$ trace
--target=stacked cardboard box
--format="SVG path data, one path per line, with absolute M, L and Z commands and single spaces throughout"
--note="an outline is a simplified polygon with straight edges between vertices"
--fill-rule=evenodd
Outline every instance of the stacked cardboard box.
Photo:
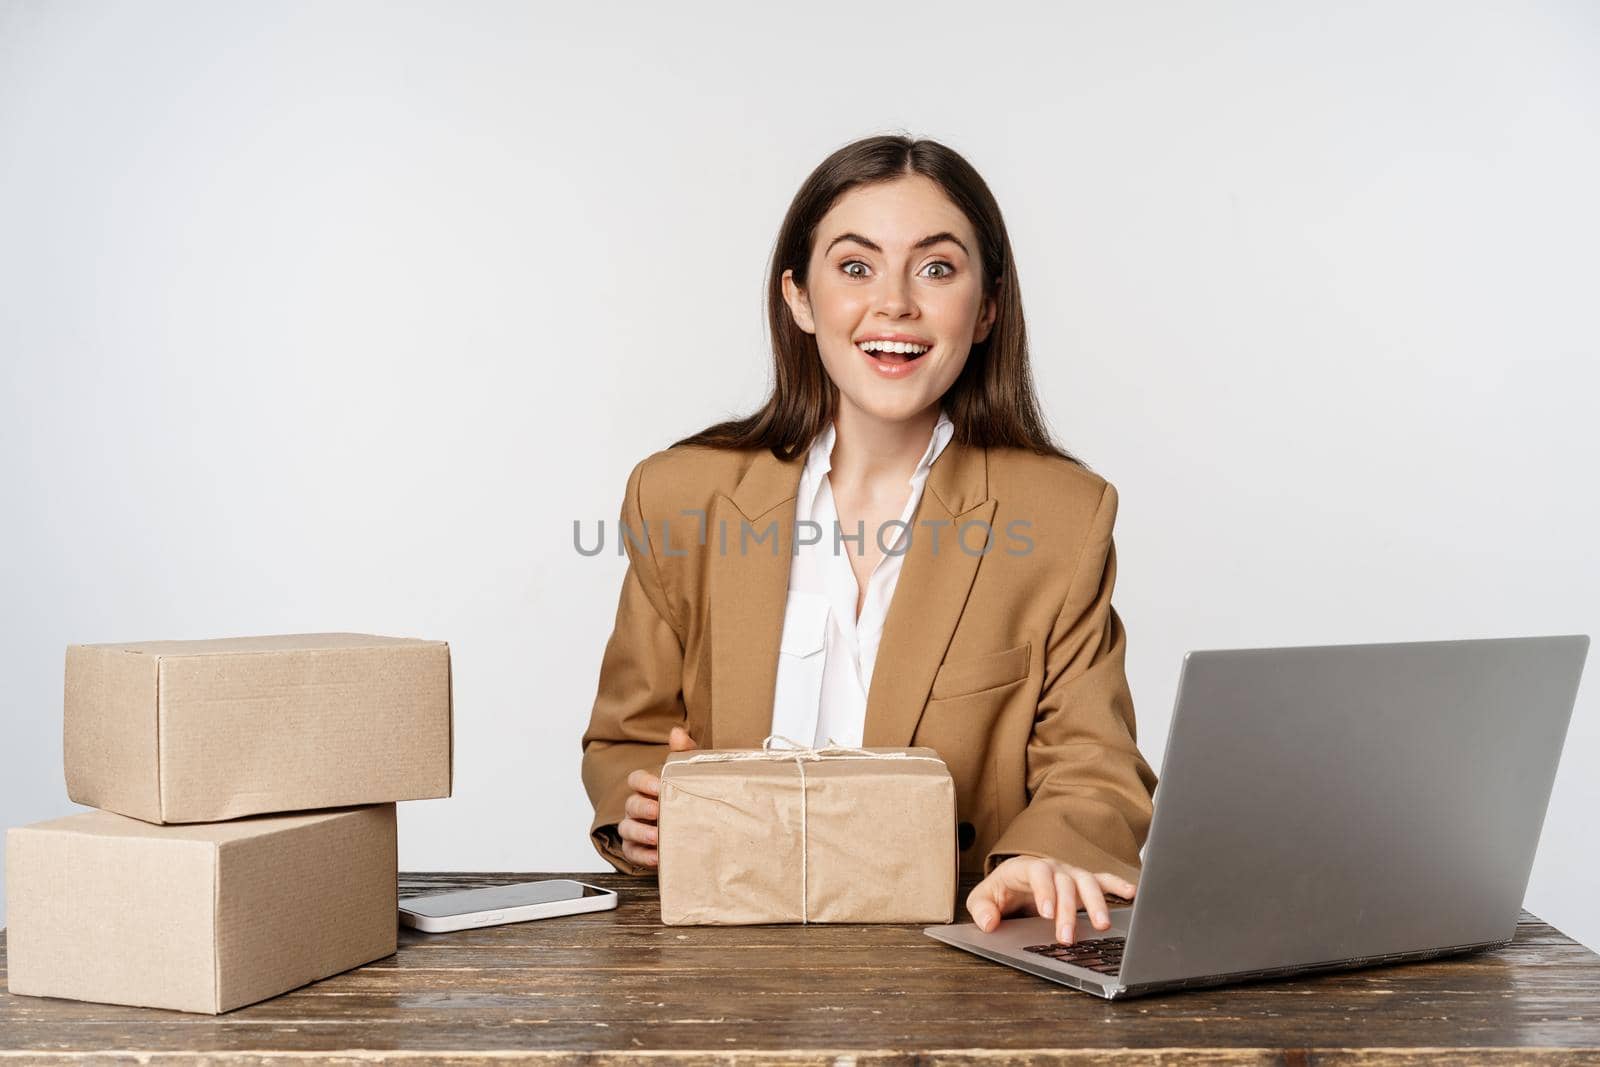
M 220 1014 L 396 951 L 396 801 L 448 797 L 452 787 L 452 699 L 447 643 L 355 634 L 314 634 L 174 642 L 71 646 L 66 655 L 64 758 L 69 799 L 99 809 L 7 832 L 8 982 L 11 992 Z

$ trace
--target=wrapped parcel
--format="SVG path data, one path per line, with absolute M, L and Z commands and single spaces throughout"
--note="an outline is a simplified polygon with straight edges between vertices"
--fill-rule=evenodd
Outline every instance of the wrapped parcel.
M 658 878 L 662 922 L 667 925 L 793 923 L 946 923 L 954 920 L 958 870 L 955 787 L 944 761 L 930 748 L 845 748 L 833 746 L 816 749 L 732 749 L 671 753 L 663 767 L 660 788 Z

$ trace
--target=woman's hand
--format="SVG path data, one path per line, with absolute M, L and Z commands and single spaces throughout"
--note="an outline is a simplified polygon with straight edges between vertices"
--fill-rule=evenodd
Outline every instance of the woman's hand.
M 1003 860 L 967 897 L 967 908 L 977 926 L 985 932 L 993 931 L 1003 915 L 1013 913 L 1056 918 L 1057 941 L 1072 943 L 1075 937 L 1076 912 L 1081 901 L 1088 912 L 1094 929 L 1105 930 L 1110 924 L 1104 892 L 1110 892 L 1132 900 L 1137 885 L 1110 873 L 1095 873 L 1052 859 L 1018 855 Z
M 658 829 L 660 777 L 640 768 L 628 774 L 627 783 L 634 791 L 625 801 L 625 817 L 618 825 L 618 833 L 622 839 L 621 848 L 624 858 L 638 865 L 652 867 L 658 866 Z M 674 752 L 691 750 L 699 748 L 685 728 L 674 725 L 669 737 L 669 750 Z

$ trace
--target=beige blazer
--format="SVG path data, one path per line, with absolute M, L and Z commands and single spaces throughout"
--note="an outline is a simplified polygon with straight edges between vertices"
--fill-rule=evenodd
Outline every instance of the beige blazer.
M 931 746 L 946 760 L 956 787 L 961 871 L 987 874 L 1008 854 L 1046 856 L 1136 880 L 1157 777 L 1136 747 L 1135 714 L 1125 674 L 1126 634 L 1111 601 L 1116 570 L 1113 530 L 1119 495 L 1107 480 L 1065 460 L 1018 449 L 965 446 L 953 439 L 931 467 L 885 624 L 866 708 L 864 746 Z M 671 726 L 682 723 L 702 748 L 758 747 L 769 732 L 792 549 L 796 493 L 805 453 L 786 463 L 767 451 L 681 446 L 652 453 L 628 475 L 617 531 L 606 530 L 608 550 L 620 538 L 629 560 L 582 750 L 582 779 L 595 810 L 590 835 L 602 857 L 626 874 L 654 873 L 622 858 L 618 833 L 631 770 L 661 771 Z

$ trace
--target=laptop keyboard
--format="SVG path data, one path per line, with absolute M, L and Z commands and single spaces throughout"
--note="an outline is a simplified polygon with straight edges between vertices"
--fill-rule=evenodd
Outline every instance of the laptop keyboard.
M 1111 976 L 1119 972 L 1125 938 L 1121 936 L 1102 937 L 1078 940 L 1071 944 L 1053 943 L 1026 946 L 1024 950 Z

